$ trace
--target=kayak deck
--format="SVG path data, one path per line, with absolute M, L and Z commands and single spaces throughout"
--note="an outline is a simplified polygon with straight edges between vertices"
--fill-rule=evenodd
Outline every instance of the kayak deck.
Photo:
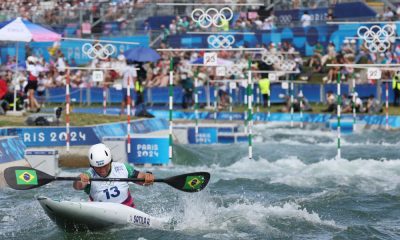
M 83 202 L 61 201 L 56 201 L 46 197 L 40 196 L 37 199 L 42 207 L 53 222 L 54 222 L 61 228 L 67 231 L 101 230 L 114 227 L 118 225 L 132 225 L 140 227 L 155 228 L 162 229 L 167 223 L 167 221 L 160 218 L 153 217 L 139 210 L 118 203 L 98 202 Z

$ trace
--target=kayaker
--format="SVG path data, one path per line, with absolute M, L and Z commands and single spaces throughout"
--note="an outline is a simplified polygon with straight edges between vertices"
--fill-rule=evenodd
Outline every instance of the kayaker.
M 98 181 L 90 182 L 90 178 L 143 178 L 144 182 L 138 184 L 146 186 L 153 184 L 154 180 L 154 176 L 152 173 L 136 171 L 132 165 L 112 161 L 111 150 L 104 144 L 100 143 L 92 146 L 89 150 L 88 154 L 89 162 L 91 167 L 85 172 L 79 175 L 81 181 L 74 181 L 73 186 L 75 190 L 83 190 L 88 194 L 91 201 L 120 203 L 131 207 L 135 207 L 134 200 L 130 193 L 128 182 L 110 182 L 106 181 L 104 182 Z

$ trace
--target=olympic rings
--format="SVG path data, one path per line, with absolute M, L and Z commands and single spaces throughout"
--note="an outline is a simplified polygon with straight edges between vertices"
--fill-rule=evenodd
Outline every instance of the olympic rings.
M 370 50 L 372 52 L 384 52 L 389 49 L 391 44 L 390 42 L 393 42 L 395 32 L 394 28 L 390 25 L 387 24 L 382 27 L 378 26 L 379 25 L 374 25 L 370 28 L 366 27 L 367 26 L 362 26 L 358 28 L 357 33 L 358 36 L 365 41 L 364 46 Z
M 215 8 L 210 8 L 205 11 L 204 10 L 200 8 L 196 8 L 192 11 L 191 16 L 192 20 L 198 24 L 203 28 L 207 28 L 213 25 L 216 27 L 222 27 L 224 23 L 222 22 L 225 21 L 230 21 L 233 17 L 233 13 L 230 7 L 225 7 L 219 10 Z
M 225 74 L 226 72 L 226 76 L 230 76 L 232 75 L 236 76 L 242 74 L 243 66 L 233 65 L 235 66 L 227 66 L 226 69 Z
M 289 24 L 292 20 L 292 16 L 290 15 L 279 15 L 278 19 L 281 24 Z
M 296 62 L 293 60 L 284 60 L 282 61 L 280 66 L 281 70 L 286 71 L 293 71 L 296 66 Z
M 211 35 L 207 38 L 207 42 L 214 48 L 228 48 L 232 46 L 232 45 L 235 41 L 235 39 L 233 35 L 226 35 L 228 36 L 220 35 Z
M 83 54 L 87 55 L 89 58 L 93 59 L 98 58 L 103 59 L 103 60 L 108 58 L 116 52 L 116 48 L 114 45 L 110 44 L 103 45 L 99 43 L 97 43 L 94 45 L 93 45 L 89 43 L 85 43 L 84 45 L 83 43 L 82 50 Z
M 271 53 L 267 51 L 264 51 L 262 54 L 261 58 L 263 62 L 264 62 L 268 65 L 276 64 L 280 64 L 283 60 L 284 58 L 282 54 Z

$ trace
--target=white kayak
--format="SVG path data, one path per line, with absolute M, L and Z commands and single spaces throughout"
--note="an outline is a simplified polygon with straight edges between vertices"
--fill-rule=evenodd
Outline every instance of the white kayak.
M 46 197 L 40 196 L 37 199 L 48 216 L 61 228 L 67 231 L 98 230 L 115 227 L 117 225 L 131 225 L 149 228 L 155 228 L 162 229 L 167 223 L 167 221 L 160 218 L 153 217 L 137 209 L 116 203 L 100 202 L 83 202 L 61 201 L 56 201 Z

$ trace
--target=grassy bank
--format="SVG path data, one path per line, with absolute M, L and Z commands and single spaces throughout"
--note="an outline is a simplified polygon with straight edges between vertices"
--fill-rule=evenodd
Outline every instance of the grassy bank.
M 70 115 L 70 120 L 71 126 L 82 126 L 102 124 L 114 122 L 126 121 L 127 117 L 126 116 L 110 115 L 99 115 L 78 113 L 74 113 Z M 0 116 L 0 127 L 21 126 L 26 126 L 25 121 L 28 116 L 33 113 L 26 113 L 22 116 L 14 116 L 4 115 Z M 322 104 L 311 104 L 313 111 L 310 113 L 323 113 L 323 110 L 326 109 L 326 105 Z M 389 115 L 400 115 L 400 107 L 389 106 Z M 276 106 L 275 104 L 271 106 L 271 112 L 280 112 L 283 106 L 278 104 Z M 237 106 L 233 108 L 233 112 L 243 112 L 248 108 L 245 106 Z M 61 118 L 62 122 L 60 125 L 64 125 L 65 121 L 65 115 L 64 112 Z M 260 107 L 260 112 L 267 112 L 267 108 Z M 375 115 L 385 115 L 385 110 L 381 113 Z M 203 109 L 198 110 L 201 111 L 208 111 Z M 97 108 L 101 106 L 91 106 Z M 256 113 L 256 108 L 254 105 L 254 110 Z M 226 109 L 222 111 L 229 111 Z M 192 110 L 185 110 L 188 111 L 194 111 Z M 136 119 L 133 116 L 132 119 Z M 212 112 L 212 110 L 207 110 Z
M 81 126 L 101 124 L 115 122 L 126 121 L 127 117 L 125 116 L 98 115 L 90 114 L 74 113 L 70 115 L 70 122 L 71 126 Z M 25 122 L 26 118 L 32 113 L 27 113 L 22 116 L 0 116 L 0 127 L 19 126 L 26 126 Z M 61 125 L 64 125 L 65 121 L 65 116 L 61 116 Z

